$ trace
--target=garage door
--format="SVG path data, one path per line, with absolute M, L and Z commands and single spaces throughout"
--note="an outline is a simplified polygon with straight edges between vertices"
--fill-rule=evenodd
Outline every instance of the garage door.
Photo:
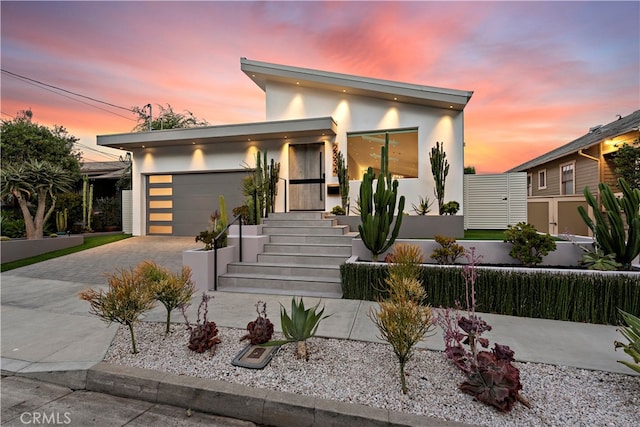
M 232 209 L 245 203 L 242 193 L 242 181 L 247 173 L 243 171 L 229 172 L 151 175 L 147 177 L 147 234 L 154 235 L 196 236 L 199 232 L 209 227 L 209 218 L 214 211 L 219 209 L 219 196 L 224 195 L 229 219 L 232 219 Z

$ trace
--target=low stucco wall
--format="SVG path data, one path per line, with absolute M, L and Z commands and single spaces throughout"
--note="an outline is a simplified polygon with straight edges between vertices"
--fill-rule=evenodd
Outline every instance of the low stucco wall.
M 5 241 L 0 242 L 1 263 L 10 262 L 58 250 L 81 245 L 84 243 L 84 237 L 80 235 L 73 235 L 71 236 L 59 236 L 55 238 L 32 239 L 32 240 L 21 239 Z
M 481 264 L 497 264 L 520 265 L 520 262 L 508 255 L 512 245 L 510 243 L 498 241 L 486 241 L 464 240 L 456 242 L 468 250 L 474 246 L 476 256 L 482 256 Z M 576 245 L 570 242 L 566 242 L 556 241 L 557 249 L 544 257 L 541 266 L 578 266 L 584 252 Z M 405 243 L 419 246 L 423 250 L 424 256 L 424 262 L 430 264 L 436 264 L 430 257 L 434 250 L 441 246 L 433 240 L 396 239 L 396 243 Z M 367 261 L 371 261 L 371 254 L 360 238 L 354 238 L 352 245 L 352 255 L 356 257 L 360 260 Z M 382 261 L 387 254 L 393 251 L 393 247 L 388 251 L 378 256 L 378 260 Z M 456 263 L 461 264 L 466 263 L 466 258 L 462 257 Z
M 432 238 L 436 235 L 444 235 L 450 237 L 460 238 L 464 237 L 464 217 L 461 215 L 446 215 L 442 216 L 434 215 L 407 215 L 403 217 L 398 238 L 403 239 L 414 238 L 423 239 Z M 351 232 L 357 232 L 361 221 L 359 216 L 349 216 L 337 215 L 335 217 L 340 225 L 349 225 Z

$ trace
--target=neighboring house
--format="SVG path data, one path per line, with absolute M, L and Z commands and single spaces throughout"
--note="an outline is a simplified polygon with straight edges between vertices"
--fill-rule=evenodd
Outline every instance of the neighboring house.
M 260 151 L 281 164 L 276 211 L 314 210 L 327 211 L 340 203 L 340 196 L 332 190 L 338 182 L 334 169 L 337 152 L 341 151 L 347 160 L 350 174 L 350 199 L 352 208 L 358 198 L 361 176 L 368 166 L 379 169 L 381 148 L 386 132 L 390 133 L 389 171 L 400 181 L 399 192 L 406 197 L 406 211 L 423 196 L 433 197 L 434 184 L 429 161 L 429 151 L 438 140 L 443 143 L 450 169 L 446 184 L 445 201 L 459 201 L 463 212 L 463 152 L 464 130 L 463 111 L 473 92 L 424 86 L 254 61 L 241 58 L 241 70 L 266 93 L 266 121 L 262 122 L 98 136 L 97 144 L 132 152 L 133 234 L 195 235 L 207 226 L 208 217 L 218 206 L 218 196 L 224 194 L 228 210 L 245 203 L 240 184 L 246 175 L 245 166 L 255 166 L 255 154 Z M 285 185 L 287 190 L 286 207 L 284 195 Z
M 94 198 L 111 197 L 120 197 L 120 192 L 117 187 L 118 182 L 127 169 L 128 163 L 124 161 L 105 161 L 103 162 L 94 161 L 90 162 L 83 162 L 81 165 L 81 175 L 87 175 L 90 181 L 94 186 Z
M 630 145 L 639 143 L 640 109 L 631 114 L 605 125 L 592 127 L 588 133 L 573 141 L 514 168 L 506 172 L 526 172 L 528 185 L 528 222 L 534 225 L 539 231 L 554 234 L 590 235 L 590 231 L 578 214 L 577 207 L 582 206 L 589 208 L 582 193 L 587 186 L 594 195 L 598 192 L 598 183 L 603 182 L 616 187 L 615 166 L 613 160 L 615 152 L 625 143 Z

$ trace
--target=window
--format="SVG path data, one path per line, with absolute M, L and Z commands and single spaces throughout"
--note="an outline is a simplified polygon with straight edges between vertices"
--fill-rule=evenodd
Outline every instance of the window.
M 538 172 L 538 189 L 546 189 L 547 185 L 546 173 L 546 169 Z
M 574 162 L 562 165 L 561 166 L 561 195 L 571 195 L 575 193 L 574 188 L 575 175 L 574 170 Z
M 418 178 L 418 129 L 409 129 L 354 133 L 347 135 L 347 153 L 349 180 L 361 180 L 368 167 L 372 167 L 376 175 L 380 173 L 381 149 L 385 142 L 385 133 L 389 132 L 389 171 L 393 178 Z
M 528 196 L 532 196 L 532 174 L 527 174 L 527 194 Z

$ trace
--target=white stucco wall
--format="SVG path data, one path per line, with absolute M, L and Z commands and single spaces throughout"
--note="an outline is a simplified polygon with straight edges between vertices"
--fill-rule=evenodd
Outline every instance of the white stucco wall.
M 413 214 L 412 204 L 418 204 L 420 196 L 435 199 L 433 190 L 434 183 L 428 154 L 437 141 L 443 142 L 445 151 L 450 168 L 445 187 L 445 202 L 453 200 L 460 202 L 461 210 L 457 213 L 463 215 L 463 179 L 464 157 L 463 112 L 448 110 L 390 101 L 334 92 L 330 92 L 273 82 L 268 82 L 266 89 L 266 120 L 283 120 L 332 116 L 339 127 L 335 140 L 340 151 L 347 153 L 346 134 L 352 132 L 417 127 L 419 142 L 419 166 L 417 179 L 399 179 L 399 192 L 406 197 L 405 211 Z M 325 150 L 327 183 L 338 183 L 337 178 L 332 173 L 331 147 L 328 143 Z M 350 205 L 354 206 L 359 193 L 360 181 L 350 181 Z M 326 203 L 327 210 L 340 203 L 340 196 L 329 196 Z M 437 206 L 430 214 L 438 215 Z

